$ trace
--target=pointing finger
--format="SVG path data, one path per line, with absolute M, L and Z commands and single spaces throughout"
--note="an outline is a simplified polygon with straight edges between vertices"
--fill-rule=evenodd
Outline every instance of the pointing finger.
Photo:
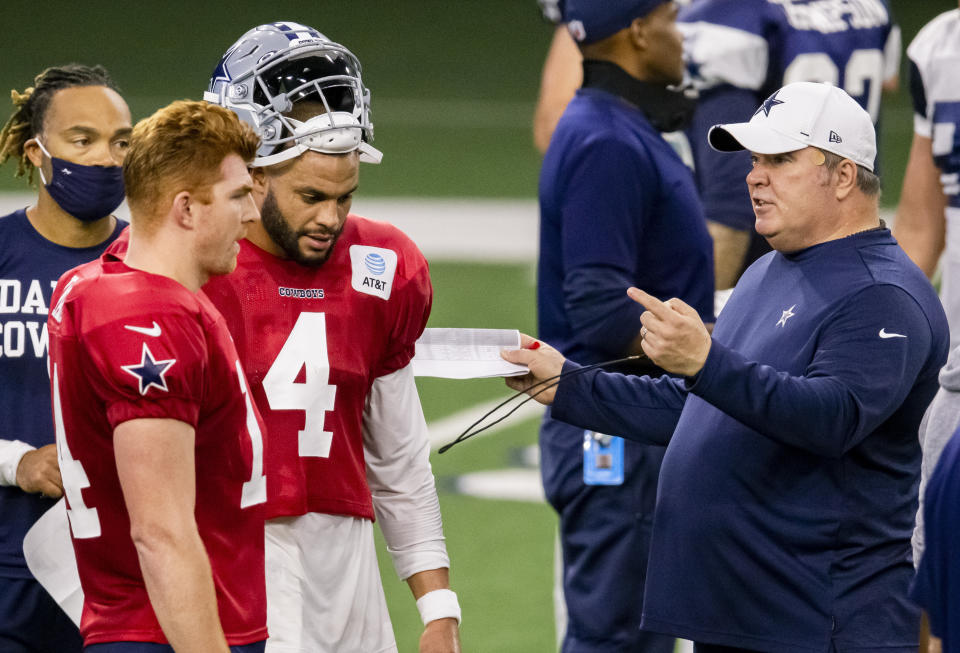
M 655 297 L 635 287 L 631 287 L 627 291 L 628 296 L 633 300 L 640 304 L 654 315 L 660 318 L 666 317 L 671 311 L 670 307 Z

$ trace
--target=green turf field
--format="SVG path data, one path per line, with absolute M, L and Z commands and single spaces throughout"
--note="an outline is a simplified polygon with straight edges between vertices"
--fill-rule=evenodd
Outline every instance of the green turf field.
M 449 551 L 452 561 L 452 584 L 459 595 L 465 618 L 462 631 L 464 650 L 482 652 L 552 651 L 554 639 L 552 593 L 553 543 L 556 520 L 552 511 L 544 504 L 480 499 L 450 493 L 454 476 L 472 471 L 497 469 L 516 464 L 518 449 L 536 442 L 537 420 L 519 421 L 506 431 L 460 444 L 443 455 L 434 454 L 432 462 L 439 484 Z M 435 306 L 429 326 L 471 326 L 495 328 L 517 328 L 531 333 L 535 326 L 533 266 L 523 264 L 494 266 L 441 263 L 430 265 L 435 288 Z M 508 394 L 501 379 L 458 381 L 422 378 L 417 381 L 428 420 L 446 416 L 472 404 Z M 414 651 L 422 627 L 408 589 L 392 575 L 389 559 L 381 545 L 381 568 L 401 652 Z
M 174 98 L 199 98 L 220 55 L 240 34 L 255 24 L 275 20 L 306 22 L 349 46 L 361 59 L 371 93 L 377 145 L 386 153 L 383 166 L 365 172 L 362 193 L 389 196 L 534 197 L 539 159 L 531 143 L 529 127 L 541 64 L 551 34 L 532 0 L 322 0 L 273 3 L 238 0 L 234 2 L 200 3 L 181 0 L 131 4 L 109 0 L 49 1 L 40 14 L 27 3 L 5 3 L 3 18 L 4 34 L 0 72 L 1 107 L 6 107 L 7 88 L 21 89 L 45 66 L 72 61 L 105 64 L 115 76 L 138 119 Z M 886 100 L 882 132 L 886 205 L 895 204 L 912 128 L 905 82 L 900 93 Z M 923 23 L 940 11 L 956 7 L 954 0 L 892 0 L 893 9 L 907 43 Z M 9 167 L 0 170 L 0 191 L 21 188 Z
M 152 3 L 122 3 L 115 0 L 86 0 L 80 3 L 52 0 L 40 15 L 27 4 L 4 3 L 0 115 L 7 116 L 8 88 L 22 90 L 42 67 L 67 62 L 102 63 L 114 74 L 137 120 L 174 99 L 200 97 L 220 56 L 244 31 L 260 23 L 287 19 L 311 25 L 350 47 L 363 63 L 365 83 L 371 88 L 377 146 L 385 152 L 385 165 L 364 175 L 362 192 L 394 196 L 533 196 L 539 159 L 531 143 L 529 125 L 540 67 L 550 33 L 533 0 L 322 0 L 275 3 L 250 1 L 203 3 L 174 0 Z M 0 191 L 17 188 L 6 170 L 0 169 Z

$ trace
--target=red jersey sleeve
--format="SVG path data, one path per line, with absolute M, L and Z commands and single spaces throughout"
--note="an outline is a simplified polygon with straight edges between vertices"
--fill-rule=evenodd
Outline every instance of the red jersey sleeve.
M 169 418 L 185 422 L 196 428 L 199 416 L 199 407 L 204 393 L 204 369 L 208 355 L 206 341 L 201 322 L 186 309 L 175 306 L 165 310 L 125 311 L 122 319 L 111 319 L 84 329 L 81 345 L 89 359 L 88 381 L 105 405 L 107 419 L 112 429 L 124 421 L 140 418 Z
M 393 309 L 393 317 L 388 344 L 384 356 L 375 370 L 373 376 L 378 377 L 391 373 L 406 366 L 414 356 L 416 340 L 420 337 L 425 327 L 431 311 L 433 294 L 427 261 L 414 243 L 403 235 L 400 265 L 398 265 L 397 277 L 391 302 L 395 302 Z

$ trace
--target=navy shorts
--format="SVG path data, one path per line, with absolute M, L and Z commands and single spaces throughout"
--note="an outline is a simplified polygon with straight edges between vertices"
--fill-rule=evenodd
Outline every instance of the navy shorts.
M 32 578 L 0 578 L 0 650 L 4 653 L 79 653 L 82 648 L 82 641 L 78 629 L 40 584 Z
M 142 642 L 110 642 L 90 645 L 84 648 L 82 653 L 174 653 L 172 647 L 166 644 Z M 231 653 L 264 653 L 266 640 L 241 646 L 230 646 Z
M 635 653 L 673 653 L 674 638 L 639 630 L 659 470 L 666 448 L 624 441 L 624 484 L 617 486 L 586 485 L 583 481 L 583 429 L 550 419 L 548 412 L 540 431 L 541 470 L 546 497 L 560 517 L 560 534 L 563 557 L 563 587 L 568 616 L 568 625 L 562 648 L 563 653 L 605 653 L 612 651 Z

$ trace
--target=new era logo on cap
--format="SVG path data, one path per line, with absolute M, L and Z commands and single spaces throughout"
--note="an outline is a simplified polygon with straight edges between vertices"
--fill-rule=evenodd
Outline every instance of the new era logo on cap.
M 872 172 L 876 153 L 876 136 L 874 127 L 869 115 L 860 105 L 841 89 L 826 83 L 798 82 L 782 87 L 762 104 L 749 122 L 715 125 L 708 134 L 709 144 L 718 151 L 748 150 L 760 154 L 778 154 L 795 151 L 811 146 L 848 158 Z

